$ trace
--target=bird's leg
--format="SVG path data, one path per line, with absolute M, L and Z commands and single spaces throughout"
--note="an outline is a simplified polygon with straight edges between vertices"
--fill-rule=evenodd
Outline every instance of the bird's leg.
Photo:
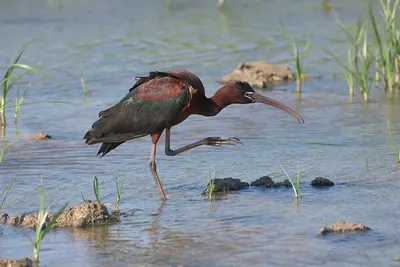
M 157 143 L 161 135 L 161 133 L 157 133 L 159 134 L 153 134 L 151 135 L 152 141 L 152 148 L 150 158 L 150 163 L 149 163 L 152 174 L 157 186 L 161 196 L 161 200 L 165 201 L 166 199 L 166 197 L 162 186 L 158 175 L 156 169 L 156 164 L 155 160 L 156 150 Z
M 170 147 L 170 128 L 166 128 L 165 154 L 169 156 L 174 156 L 181 153 L 194 148 L 202 145 L 215 146 L 219 147 L 223 145 L 230 145 L 243 144 L 238 138 L 234 137 L 209 137 L 204 139 L 185 146 L 175 150 L 171 150 Z

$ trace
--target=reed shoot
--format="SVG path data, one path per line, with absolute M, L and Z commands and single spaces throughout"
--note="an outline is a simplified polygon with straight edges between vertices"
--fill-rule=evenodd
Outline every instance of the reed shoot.
M 296 87 L 296 91 L 300 94 L 301 90 L 302 81 L 306 76 L 303 72 L 301 61 L 301 53 L 303 53 L 307 50 L 310 44 L 310 40 L 311 38 L 309 37 L 302 51 L 300 53 L 296 42 L 292 39 L 288 39 L 284 25 L 282 21 L 281 22 L 281 29 L 283 33 L 284 37 L 287 42 L 291 42 L 293 51 L 294 63 L 296 71 L 295 73 L 296 77 L 297 86 Z
M 297 175 L 296 184 L 295 184 L 284 168 L 281 164 L 279 164 L 291 184 L 292 188 L 294 192 L 294 195 L 296 199 L 297 201 L 299 197 L 300 183 L 300 170 L 298 170 Z
M 40 203 L 39 208 L 38 219 L 35 230 L 35 234 L 34 241 L 31 237 L 27 236 L 33 247 L 33 262 L 38 263 L 39 261 L 39 253 L 40 247 L 44 238 L 55 224 L 57 219 L 68 205 L 68 202 L 64 204 L 52 218 L 47 224 L 45 220 L 48 220 L 48 216 L 51 204 L 51 201 L 45 208 L 44 197 L 44 190 L 43 185 L 41 179 L 40 194 Z
M 86 83 L 84 72 L 84 68 L 82 63 L 81 65 L 81 84 L 83 92 L 85 96 L 88 94 L 90 94 L 90 90 L 88 90 Z
M 19 63 L 20 60 L 24 52 L 26 47 L 36 39 L 32 39 L 32 40 L 23 45 L 12 60 L 10 65 L 7 69 L 4 75 L 3 79 L 1 83 L 2 86 L 0 100 L 0 124 L 4 126 L 6 123 L 6 118 L 5 114 L 6 110 L 6 104 L 8 100 L 8 95 L 11 90 L 17 82 L 27 74 L 32 72 L 38 74 L 47 78 L 51 78 L 52 77 L 42 72 L 35 68 L 28 65 Z M 24 69 L 26 71 L 18 74 L 15 73 L 15 68 Z
M 93 186 L 95 195 L 97 202 L 101 205 L 99 190 L 98 184 L 98 180 L 97 176 L 94 177 Z
M 118 182 L 118 178 L 116 176 L 116 186 L 117 196 L 116 200 L 115 211 L 119 212 L 119 205 L 121 197 L 125 176 L 123 176 L 120 182 Z
M 210 180 L 208 190 L 208 196 L 211 204 L 212 202 L 214 186 L 214 182 L 216 175 L 216 171 L 214 168 L 214 173 L 212 177 L 211 174 L 211 170 L 209 170 L 209 174 Z

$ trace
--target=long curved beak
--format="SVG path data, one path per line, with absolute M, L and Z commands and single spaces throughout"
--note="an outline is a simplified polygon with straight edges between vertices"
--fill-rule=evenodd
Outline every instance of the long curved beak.
M 305 122 L 304 121 L 303 118 L 296 112 L 287 106 L 279 102 L 264 96 L 256 93 L 253 93 L 252 97 L 254 101 L 255 102 L 273 106 L 282 110 L 288 113 L 299 121 L 300 124 Z

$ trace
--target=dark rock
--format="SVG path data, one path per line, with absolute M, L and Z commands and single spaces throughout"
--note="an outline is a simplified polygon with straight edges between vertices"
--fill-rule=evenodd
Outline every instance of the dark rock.
M 275 186 L 273 187 L 279 187 L 283 186 L 281 187 L 291 188 L 292 186 L 289 180 L 287 179 L 286 178 L 283 182 L 279 182 L 275 183 Z
M 226 83 L 230 81 L 236 81 L 236 80 L 249 82 L 248 83 L 252 86 L 263 88 L 269 88 L 275 86 L 281 85 L 285 83 L 292 82 L 296 79 L 290 68 L 282 65 L 275 64 L 271 64 L 267 62 L 263 61 L 256 61 L 252 62 L 243 63 L 239 64 L 233 72 L 225 76 L 220 80 L 222 83 Z M 306 78 L 305 74 L 303 79 L 307 79 Z
M 228 178 L 224 178 L 222 179 L 214 179 L 213 193 L 223 192 L 236 191 L 249 187 L 249 183 L 243 182 L 239 179 Z M 206 190 L 202 193 L 204 194 L 208 194 L 209 193 L 209 189 L 210 183 L 209 184 L 208 182 Z
M 264 187 L 269 188 L 274 187 L 275 183 L 269 176 L 262 176 L 256 180 L 252 182 L 251 181 L 251 186 L 260 187 Z
M 330 180 L 326 178 L 320 177 L 319 177 L 315 178 L 315 179 L 311 181 L 311 186 L 316 187 L 327 187 L 334 186 L 334 182 L 333 182 Z
M 272 188 L 285 187 L 290 188 L 291 186 L 291 184 L 289 180 L 287 179 L 282 182 L 275 182 L 268 176 L 262 176 L 256 180 L 252 182 L 251 181 L 251 186 L 268 188 Z
M 0 267 L 29 267 L 33 266 L 32 261 L 32 260 L 26 257 L 27 258 L 25 258 L 18 260 L 0 260 Z
M 326 235 L 330 233 L 362 233 L 371 230 L 370 228 L 362 224 L 359 224 L 351 222 L 339 221 L 335 221 L 331 226 L 327 227 L 323 227 L 319 230 L 318 235 L 321 236 Z

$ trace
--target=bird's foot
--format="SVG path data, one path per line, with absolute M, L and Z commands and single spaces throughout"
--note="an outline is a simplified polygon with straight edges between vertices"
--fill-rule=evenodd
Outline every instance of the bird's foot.
M 234 137 L 209 137 L 204 139 L 205 145 L 220 147 L 223 145 L 230 145 L 243 144 L 238 138 Z

